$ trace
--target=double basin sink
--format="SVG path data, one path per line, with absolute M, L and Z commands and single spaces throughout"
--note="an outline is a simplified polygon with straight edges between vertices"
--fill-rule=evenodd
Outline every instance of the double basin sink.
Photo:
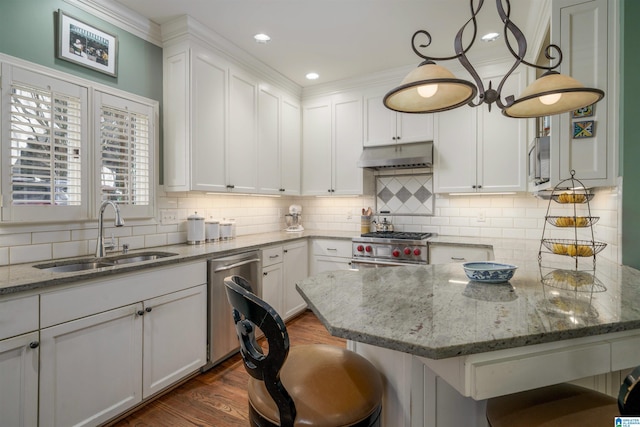
M 139 262 L 154 260 L 177 255 L 176 253 L 164 252 L 143 252 L 128 254 L 116 255 L 100 258 L 87 258 L 67 260 L 42 264 L 34 265 L 34 267 L 40 269 L 52 272 L 73 272 L 97 269 L 100 268 L 118 266 Z

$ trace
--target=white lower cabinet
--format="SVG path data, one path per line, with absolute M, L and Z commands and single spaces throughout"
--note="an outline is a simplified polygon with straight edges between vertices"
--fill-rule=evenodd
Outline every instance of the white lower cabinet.
M 195 372 L 206 363 L 206 291 L 206 262 L 200 262 L 120 275 L 115 278 L 93 280 L 79 286 L 41 294 L 40 395 L 40 426 L 94 426 L 112 419 L 170 385 Z
M 41 333 L 40 409 L 40 427 L 51 426 L 93 426 L 108 420 L 142 401 L 142 316 L 135 314 L 143 309 L 143 304 L 139 303 L 43 329 Z
M 25 297 L 8 297 L 0 299 L 0 425 L 15 427 L 29 427 L 36 426 L 38 422 L 38 388 L 39 334 L 38 330 L 39 320 L 39 295 L 33 295 Z
M 310 271 L 311 276 L 327 271 L 346 270 L 351 268 L 352 250 L 352 244 L 351 240 L 329 239 L 320 239 L 312 239 L 312 261 Z
M 475 261 L 488 261 L 494 259 L 493 248 L 486 246 L 477 246 L 453 244 L 429 244 L 429 264 L 461 263 Z
M 301 241 L 281 246 L 276 246 L 263 249 L 262 256 L 263 270 L 262 293 L 263 299 L 273 307 L 282 317 L 286 321 L 306 309 L 306 303 L 296 289 L 296 283 L 308 277 L 308 245 L 306 241 Z
M 37 426 L 38 420 L 38 365 L 39 353 L 38 342 L 40 334 L 37 331 L 11 338 L 0 340 L 0 424 L 4 426 L 27 427 Z

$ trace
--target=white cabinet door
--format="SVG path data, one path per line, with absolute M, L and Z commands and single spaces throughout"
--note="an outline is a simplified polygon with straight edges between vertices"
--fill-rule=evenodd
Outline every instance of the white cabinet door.
M 281 262 L 264 267 L 263 267 L 262 272 L 263 276 L 262 281 L 262 299 L 272 306 L 276 312 L 284 318 L 283 291 L 283 267 Z
M 330 195 L 332 187 L 332 152 L 331 148 L 332 140 L 332 132 L 331 128 L 332 110 L 330 97 L 303 105 L 303 123 L 302 190 L 304 195 Z
M 284 258 L 283 264 L 284 274 L 283 298 L 284 308 L 284 316 L 285 320 L 297 314 L 306 308 L 306 303 L 296 288 L 296 284 L 309 276 L 308 271 L 308 245 L 306 241 L 303 241 L 283 246 Z
M 281 167 L 279 124 L 280 124 L 280 99 L 278 94 L 273 91 L 268 87 L 260 86 L 258 93 L 258 188 L 260 193 L 276 194 L 280 194 L 281 184 L 281 177 L 280 173 Z
M 553 163 L 556 169 L 558 180 L 569 179 L 571 170 L 575 170 L 575 176 L 589 186 L 608 186 L 615 185 L 616 175 L 615 167 L 616 159 L 614 147 L 616 141 L 611 136 L 614 131 L 609 123 L 609 106 L 613 105 L 617 108 L 615 91 L 610 83 L 616 78 L 615 70 L 617 65 L 615 50 L 608 37 L 609 20 L 607 0 L 582 1 L 576 0 L 553 1 L 552 10 L 552 42 L 559 45 L 563 53 L 563 60 L 559 72 L 570 75 L 586 86 L 605 90 L 606 97 L 594 106 L 594 113 L 591 117 L 575 118 L 569 113 L 552 117 L 551 132 L 552 155 L 558 155 L 558 161 Z M 573 138 L 573 125 L 582 121 L 594 121 L 595 131 L 593 137 Z
M 41 330 L 40 401 L 40 427 L 93 426 L 101 423 L 127 410 L 142 400 L 142 339 L 143 317 L 136 313 L 141 312 L 144 306 L 140 303 L 130 305 Z
M 526 130 L 527 120 L 510 118 L 503 115 L 497 106 L 493 106 L 490 113 L 486 105 L 476 108 L 478 114 L 477 191 L 484 192 L 526 191 L 527 187 L 526 165 L 527 155 Z M 502 88 L 503 97 L 512 94 L 517 97 L 525 88 L 525 72 L 517 71 L 511 75 Z M 491 79 L 495 87 L 505 73 L 487 75 L 484 79 L 487 88 Z
M 301 195 L 301 149 L 302 145 L 301 122 L 301 110 L 299 102 L 288 98 L 283 98 L 281 102 L 281 129 L 280 152 L 280 162 L 281 184 L 282 193 L 286 195 Z
M 383 103 L 384 89 L 376 89 L 365 95 L 364 106 L 364 122 L 365 120 L 364 132 L 365 132 L 363 145 L 367 147 L 370 146 L 375 146 L 395 144 L 398 135 L 396 125 L 397 125 L 396 112 L 392 111 L 385 107 Z
M 332 271 L 343 270 L 347 270 L 351 268 L 351 262 L 350 258 L 330 257 L 316 256 L 313 261 L 311 275 L 315 275 L 323 272 Z
M 257 144 L 257 91 L 258 83 L 253 77 L 237 70 L 232 69 L 229 76 L 229 132 L 226 146 L 227 152 L 227 163 L 228 187 L 231 191 L 253 193 L 257 191 L 257 167 L 258 163 Z
M 144 302 L 143 373 L 143 400 L 184 377 L 196 371 L 206 363 L 207 319 L 206 307 L 207 303 L 206 292 L 206 284 L 198 286 L 152 299 Z
M 475 191 L 477 158 L 476 151 L 476 112 L 470 106 L 463 106 L 453 110 L 437 113 L 436 118 L 436 137 L 434 141 L 434 193 L 470 192 Z
M 192 104 L 190 109 L 191 131 L 191 151 L 190 155 L 191 173 L 191 190 L 208 191 L 226 191 L 227 180 L 226 175 L 225 152 L 227 109 L 227 87 L 228 65 L 219 59 L 214 57 L 206 50 L 196 45 L 192 48 L 191 69 L 191 90 Z M 178 143 L 189 146 L 183 140 Z
M 39 351 L 38 344 L 39 335 L 37 331 L 0 341 L 0 422 L 3 426 L 30 427 L 38 425 L 38 371 Z
M 333 175 L 332 194 L 341 195 L 363 194 L 363 170 L 356 166 L 362 152 L 362 97 L 356 94 L 354 95 L 341 96 L 333 101 L 333 128 L 334 132 L 333 143 Z
M 408 143 L 426 141 L 432 141 L 434 137 L 434 114 L 419 114 L 397 113 L 398 141 L 400 143 Z
M 434 119 L 433 114 L 416 114 L 398 113 L 385 107 L 383 103 L 384 96 L 390 87 L 372 89 L 365 95 L 364 104 L 364 140 L 363 144 L 365 147 L 372 146 L 389 145 L 397 143 L 407 143 L 434 140 Z

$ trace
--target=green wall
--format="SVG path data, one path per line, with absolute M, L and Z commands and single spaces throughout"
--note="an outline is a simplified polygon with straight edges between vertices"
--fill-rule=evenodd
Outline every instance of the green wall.
M 0 52 L 126 91 L 159 101 L 162 101 L 162 49 L 91 15 L 61 0 L 0 0 Z M 114 77 L 56 58 L 56 48 L 55 31 L 58 8 L 66 13 L 117 36 L 119 40 L 118 66 L 118 76 Z
M 640 16 L 640 2 L 636 0 L 622 0 L 621 5 L 621 56 L 622 60 L 621 67 L 622 72 L 620 88 L 621 105 L 620 124 L 621 170 L 623 178 L 622 217 L 622 263 L 640 269 L 640 139 L 634 125 L 640 116 L 640 105 L 638 101 L 640 94 L 640 50 L 637 43 L 640 38 L 640 26 L 636 24 Z
M 162 118 L 162 52 L 161 48 L 108 23 L 61 0 L 0 0 L 0 52 L 125 91 L 158 101 L 160 105 L 160 118 Z M 118 37 L 118 54 L 117 77 L 110 76 L 61 59 L 56 58 L 56 26 L 58 9 L 84 22 Z M 162 139 L 162 120 L 160 119 L 160 131 L 159 164 L 162 165 L 163 150 Z M 159 183 L 163 183 L 163 167 L 158 172 Z

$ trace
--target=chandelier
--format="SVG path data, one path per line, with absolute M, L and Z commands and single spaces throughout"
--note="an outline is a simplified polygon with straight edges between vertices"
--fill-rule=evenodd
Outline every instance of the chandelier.
M 470 0 L 471 17 L 460 29 L 454 39 L 455 56 L 445 57 L 432 57 L 421 52 L 431 44 L 431 35 L 425 30 L 419 30 L 414 33 L 411 40 L 413 52 L 424 60 L 419 66 L 408 74 L 400 85 L 386 94 L 383 101 L 386 107 L 395 111 L 410 113 L 430 113 L 450 110 L 465 105 L 476 107 L 487 103 L 490 111 L 493 103 L 498 106 L 504 115 L 517 118 L 531 118 L 565 113 L 594 104 L 603 98 L 605 94 L 602 90 L 594 88 L 586 88 L 578 80 L 553 70 L 559 67 L 562 61 L 562 52 L 559 46 L 550 43 L 544 50 L 545 57 L 552 62 L 557 59 L 555 65 L 544 66 L 531 63 L 524 60 L 527 49 L 527 42 L 523 33 L 510 19 L 511 6 L 509 0 L 496 0 L 497 13 L 504 24 L 504 40 L 509 51 L 515 59 L 514 63 L 495 89 L 490 81 L 487 89 L 466 55 L 473 45 L 477 34 L 477 16 L 483 6 L 484 0 L 479 0 L 474 8 L 475 0 Z M 523 91 L 518 100 L 511 94 L 503 98 L 502 88 L 509 77 L 520 64 L 546 71 Z M 434 62 L 457 59 L 473 78 L 474 82 L 456 78 L 450 71 Z M 473 35 L 468 45 L 464 48 L 462 40 L 464 30 L 472 23 Z M 517 50 L 513 48 L 507 36 L 507 30 L 514 36 L 517 46 Z M 473 101 L 477 94 L 479 100 Z

